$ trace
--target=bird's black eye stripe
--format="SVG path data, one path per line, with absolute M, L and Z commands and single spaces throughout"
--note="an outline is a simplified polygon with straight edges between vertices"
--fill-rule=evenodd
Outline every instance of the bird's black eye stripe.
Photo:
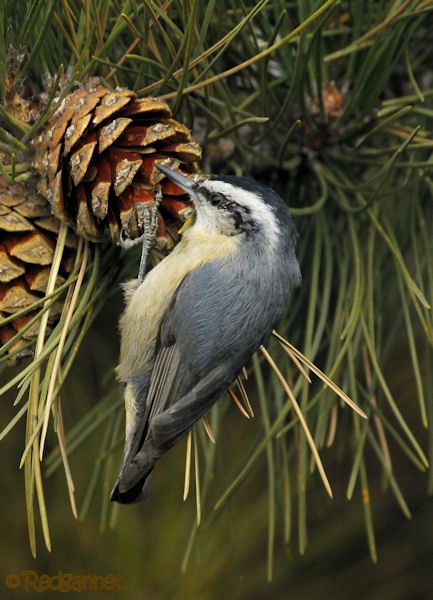
M 257 224 L 251 216 L 251 208 L 245 205 L 240 205 L 222 193 L 208 190 L 203 187 L 200 191 L 206 199 L 208 203 L 221 211 L 226 211 L 232 220 L 234 225 L 233 236 L 237 233 L 244 232 L 248 234 L 253 232 L 257 232 L 259 228 Z
M 239 207 L 238 205 L 236 209 L 232 210 L 232 214 L 236 229 L 240 232 L 244 232 L 248 234 L 259 231 L 259 227 L 256 222 L 252 219 L 250 215 L 250 211 L 248 207 Z
M 209 193 L 207 200 L 214 206 L 218 206 L 223 205 L 226 200 L 225 196 L 221 195 L 223 194 L 212 192 L 214 193 Z

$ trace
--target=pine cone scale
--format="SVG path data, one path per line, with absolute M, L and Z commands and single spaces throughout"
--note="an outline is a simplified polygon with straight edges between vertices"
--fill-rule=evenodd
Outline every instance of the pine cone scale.
M 128 90 L 124 90 L 119 92 L 107 93 L 103 98 L 100 104 L 95 108 L 95 115 L 92 120 L 93 126 L 99 125 L 114 114 L 130 102 L 131 97 L 136 97 L 135 93 Z
M 77 149 L 72 153 L 69 161 L 70 169 L 70 175 L 76 187 L 84 178 L 87 172 L 87 170 L 90 164 L 96 147 L 98 143 L 96 133 L 89 135 L 82 146 Z
M 27 307 L 39 299 L 37 295 L 30 293 L 25 285 L 22 281 L 18 281 L 13 287 L 3 283 L 0 283 L 0 311 L 10 314 Z
M 72 149 L 80 140 L 86 132 L 91 119 L 91 114 L 87 114 L 76 121 L 75 120 L 66 128 L 64 136 L 64 146 L 63 155 L 67 156 Z
M 0 242 L 0 282 L 9 282 L 17 278 L 25 273 L 25 269 L 22 263 L 11 257 L 4 244 Z
M 99 138 L 99 143 L 98 150 L 100 154 L 109 147 L 113 145 L 114 143 L 124 131 L 133 121 L 132 119 L 125 117 L 119 117 L 108 124 L 102 127 Z
M 121 112 L 123 116 L 133 116 L 146 115 L 155 119 L 163 119 L 171 116 L 171 110 L 166 102 L 157 98 L 148 97 L 146 98 L 136 99 L 125 108 Z

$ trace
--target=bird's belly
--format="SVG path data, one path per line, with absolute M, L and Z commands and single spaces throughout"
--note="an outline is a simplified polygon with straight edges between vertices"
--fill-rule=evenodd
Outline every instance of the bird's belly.
M 192 227 L 185 235 L 182 241 L 169 256 L 162 261 L 148 273 L 141 285 L 133 292 L 127 294 L 127 304 L 120 321 L 121 342 L 120 363 L 117 369 L 117 374 L 120 380 L 127 380 L 142 372 L 150 370 L 153 366 L 156 341 L 163 316 L 167 311 L 174 292 L 186 275 L 191 271 L 210 261 L 228 257 L 236 251 L 236 240 L 223 236 L 213 236 L 207 232 L 193 231 L 196 227 Z

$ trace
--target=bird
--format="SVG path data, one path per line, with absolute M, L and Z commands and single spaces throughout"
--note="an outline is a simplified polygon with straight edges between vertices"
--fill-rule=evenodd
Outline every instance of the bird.
M 291 292 L 302 280 L 296 255 L 297 231 L 287 206 L 278 194 L 265 184 L 245 177 L 233 175 L 186 177 L 164 165 L 156 163 L 163 175 L 189 194 L 196 216 L 172 252 L 145 275 L 143 282 L 133 280 L 124 285 L 125 308 L 120 320 L 120 359 L 116 375 L 125 385 L 126 432 L 123 465 L 111 495 L 111 500 L 123 504 L 138 502 L 149 494 L 150 476 L 158 460 L 184 436 L 230 386 L 254 352 L 267 343 L 287 304 Z

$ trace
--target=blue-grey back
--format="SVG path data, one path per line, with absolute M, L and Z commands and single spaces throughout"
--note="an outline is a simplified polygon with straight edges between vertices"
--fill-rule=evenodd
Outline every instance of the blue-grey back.
M 275 265 L 260 261 L 257 250 L 245 246 L 238 255 L 223 262 L 219 260 L 211 262 L 193 271 L 186 277 L 177 290 L 175 303 L 172 307 L 164 329 L 175 338 L 182 357 L 188 357 L 190 373 L 202 377 L 218 364 L 226 361 L 231 357 L 233 379 L 260 345 L 265 343 L 286 305 L 291 288 L 299 282 L 299 271 L 293 252 L 283 264 Z

